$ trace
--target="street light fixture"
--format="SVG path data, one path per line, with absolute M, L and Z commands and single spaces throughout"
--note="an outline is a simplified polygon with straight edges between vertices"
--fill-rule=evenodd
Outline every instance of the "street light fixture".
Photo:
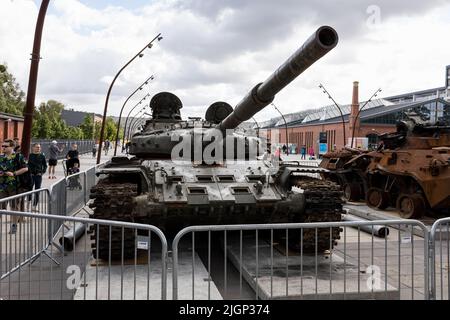
M 140 118 L 136 120 L 135 121 L 130 128 L 128 139 L 129 138 L 130 141 L 132 138 L 132 136 L 134 132 L 139 126 L 142 122 L 142 119 Z
M 148 98 L 146 97 L 150 97 L 150 94 L 148 94 L 142 98 L 129 112 L 126 119 L 124 127 L 124 134 L 122 143 L 123 147 L 125 144 L 126 132 L 128 121 L 132 112 L 140 105 L 141 105 L 143 101 L 144 101 Z
M 131 118 L 130 125 L 129 125 L 127 137 L 129 141 L 131 139 L 132 131 L 132 130 L 137 122 L 140 120 L 139 115 L 139 114 L 144 113 L 148 106 L 150 105 L 145 105 L 136 115 Z
M 276 106 L 274 103 L 271 103 L 271 104 L 281 116 L 284 121 L 285 125 L 286 133 L 286 143 L 287 148 L 286 151 L 288 156 L 289 154 L 289 146 L 288 133 L 288 129 L 287 122 L 284 116 Z
M 354 137 L 355 133 L 355 128 L 356 122 L 359 117 L 361 112 L 368 103 L 382 91 L 382 90 L 380 87 L 365 103 L 359 110 L 354 120 L 353 125 L 352 135 L 351 148 L 353 148 Z
M 152 47 L 148 47 L 155 41 L 158 40 L 158 41 L 162 40 L 161 34 L 159 34 L 153 39 L 129 61 L 121 68 L 114 78 L 109 88 L 106 99 L 105 104 L 100 135 L 99 148 L 101 151 L 103 142 L 106 123 L 107 114 L 109 98 L 113 87 L 117 79 L 123 70 L 131 64 L 135 59 L 139 57 L 139 58 L 143 57 L 143 52 L 147 49 Z M 97 158 L 97 164 L 99 164 L 101 159 L 101 152 L 99 152 Z
M 114 152 L 114 156 L 116 156 L 117 152 L 117 142 L 120 140 L 119 137 L 120 128 L 122 115 L 124 108 L 128 101 L 139 91 L 143 90 L 143 87 L 149 83 L 149 81 L 155 80 L 154 79 L 154 75 L 152 75 L 138 88 L 127 98 L 122 107 L 120 113 L 119 117 L 118 124 L 115 141 L 116 141 L 115 146 Z
M 321 83 L 318 87 L 322 89 L 324 93 L 328 95 L 328 98 L 332 100 L 335 106 L 336 106 L 340 113 L 342 122 L 343 130 L 344 147 L 346 144 L 346 136 L 345 121 L 344 116 L 342 110 L 326 89 Z
M 252 119 L 254 122 L 256 126 L 256 134 L 259 139 L 259 135 L 260 127 L 258 123 L 254 117 L 252 117 Z
M 35 100 L 37 85 L 39 65 L 41 59 L 40 54 L 43 28 L 46 14 L 50 0 L 42 0 L 37 20 L 34 38 L 33 50 L 31 56 L 31 62 L 27 95 L 26 104 L 24 112 L 24 123 L 22 141 L 22 152 L 25 158 L 28 158 L 30 149 L 33 117 L 35 105 Z

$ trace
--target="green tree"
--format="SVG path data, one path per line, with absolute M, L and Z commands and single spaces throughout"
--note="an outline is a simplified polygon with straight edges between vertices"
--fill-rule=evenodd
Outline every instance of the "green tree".
M 0 112 L 3 112 L 16 115 L 23 115 L 23 112 L 25 104 L 24 100 L 25 94 L 20 88 L 20 87 L 13 75 L 9 73 L 6 65 L 0 65 Z
M 105 139 L 107 139 L 111 141 L 114 141 L 115 139 L 117 129 L 117 125 L 114 120 L 110 117 L 108 117 L 106 122 L 105 131 Z
M 68 127 L 68 139 L 74 139 L 78 140 L 85 139 L 84 136 L 83 131 L 81 128 L 77 127 Z
M 90 115 L 86 115 L 83 122 L 80 126 L 81 129 L 83 133 L 84 139 L 93 139 L 94 137 L 94 124 L 93 117 Z

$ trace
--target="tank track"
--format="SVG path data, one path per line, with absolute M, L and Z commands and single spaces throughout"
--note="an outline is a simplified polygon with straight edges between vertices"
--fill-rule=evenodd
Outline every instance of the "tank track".
M 304 223 L 313 222 L 320 222 L 341 221 L 343 194 L 338 185 L 330 181 L 322 180 L 305 176 L 295 178 L 293 185 L 303 190 L 305 198 L 305 209 L 296 216 L 295 221 L 287 221 Z M 90 205 L 94 212 L 92 218 L 97 219 L 136 222 L 133 215 L 133 198 L 138 195 L 137 184 L 118 182 L 106 178 L 99 181 L 97 185 L 91 189 L 90 198 L 95 200 Z M 123 235 L 123 250 L 122 249 L 122 228 L 111 227 L 111 242 L 109 226 L 94 226 L 90 229 L 93 233 L 91 236 L 93 257 L 109 261 L 110 245 L 111 247 L 111 260 L 121 260 L 123 252 L 123 259 L 129 259 L 135 256 L 135 247 L 136 231 L 124 228 Z M 304 253 L 322 253 L 333 248 L 340 237 L 340 228 L 336 227 L 331 229 L 331 239 L 330 235 L 330 228 L 317 228 L 317 250 L 316 246 L 316 229 L 304 229 L 302 236 L 299 230 L 289 230 L 289 242 L 292 248 L 299 251 L 302 243 Z
M 98 184 L 92 188 L 90 198 L 95 200 L 90 205 L 94 212 L 92 218 L 96 219 L 111 220 L 130 222 L 134 222 L 132 213 L 133 209 L 132 200 L 138 193 L 136 184 L 128 183 L 121 183 L 112 181 L 107 178 L 100 180 Z M 109 226 L 100 225 L 91 227 L 92 234 L 90 239 L 94 241 L 91 246 L 94 258 L 109 260 L 110 246 L 111 248 L 111 260 L 118 260 L 122 258 L 122 250 L 124 259 L 135 257 L 135 247 L 136 231 L 125 227 L 122 234 L 122 228 L 118 227 L 111 227 L 111 232 Z
M 304 223 L 317 222 L 336 222 L 341 221 L 341 214 L 343 214 L 343 193 L 339 185 L 333 182 L 304 176 L 297 178 L 294 182 L 294 186 L 303 190 L 305 198 L 305 211 L 300 216 L 300 222 Z M 317 248 L 317 253 L 322 253 L 327 250 L 332 250 L 337 243 L 336 240 L 340 239 L 341 228 L 337 227 L 330 228 L 319 228 L 303 229 L 303 252 L 308 253 L 315 253 Z M 300 250 L 301 243 L 296 240 L 298 244 L 297 250 Z M 297 239 L 301 239 L 301 235 L 297 234 Z M 316 243 L 316 231 L 317 233 L 317 246 Z

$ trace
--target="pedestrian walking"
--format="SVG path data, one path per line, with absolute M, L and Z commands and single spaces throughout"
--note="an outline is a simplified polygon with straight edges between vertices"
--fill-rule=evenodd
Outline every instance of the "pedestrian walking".
M 15 143 L 14 152 L 17 153 L 21 153 L 21 147 L 19 137 L 18 139 L 17 137 L 13 139 Z
M 38 190 L 41 189 L 42 183 L 42 179 L 45 174 L 47 170 L 47 164 L 45 154 L 41 152 L 41 146 L 39 143 L 35 143 L 32 147 L 32 152 L 29 157 L 28 166 L 30 172 L 32 176 L 33 184 L 32 189 Z M 39 195 L 40 194 L 36 193 L 33 200 L 32 211 L 37 213 L 37 205 L 39 202 Z
M 22 153 L 14 153 L 14 148 L 17 146 L 13 140 L 5 140 L 2 144 L 2 153 L 0 156 L 0 199 L 2 199 L 16 195 L 18 192 L 19 187 L 18 183 L 19 181 L 17 177 L 27 172 L 28 172 L 28 167 Z M 17 225 L 19 221 L 19 217 L 12 217 L 12 226 L 11 224 L 10 234 L 15 234 L 17 230 Z M 10 203 L 12 211 L 18 209 L 18 204 L 15 200 Z M 1 209 L 6 209 L 6 203 L 1 203 L 0 205 Z
M 304 144 L 301 148 L 301 158 L 302 160 L 306 160 L 306 147 Z
M 67 153 L 66 157 L 67 161 L 66 163 L 67 167 L 67 175 L 69 175 L 76 162 L 78 165 L 79 166 L 80 165 L 78 147 L 76 143 L 72 144 L 71 150 Z
M 315 154 L 314 149 L 315 148 L 311 147 L 309 149 L 308 155 L 309 153 L 309 160 L 315 160 Z
M 106 140 L 104 144 L 104 148 L 105 156 L 107 156 L 109 152 L 110 147 L 111 145 L 110 146 L 110 141 L 108 140 Z
M 57 141 L 52 141 L 52 142 L 49 148 L 49 159 L 48 163 L 49 175 L 49 179 L 56 179 L 55 170 L 56 167 L 58 162 L 57 159 L 58 159 L 58 155 L 63 151 L 63 148 L 59 148 L 57 144 Z
M 96 156 L 97 151 L 99 146 L 96 142 L 93 146 L 92 151 L 93 158 L 97 157 Z

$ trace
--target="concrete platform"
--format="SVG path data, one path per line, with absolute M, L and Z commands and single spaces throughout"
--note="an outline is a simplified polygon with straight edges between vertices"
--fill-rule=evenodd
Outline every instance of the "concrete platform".
M 385 291 L 385 280 L 381 279 L 381 288 L 370 290 L 367 284 L 369 275 L 359 271 L 356 265 L 348 263 L 344 264 L 344 259 L 335 253 L 331 255 L 317 256 L 317 264 L 315 256 L 293 254 L 289 253 L 288 257 L 274 247 L 273 252 L 273 262 L 272 264 L 270 244 L 261 240 L 258 252 L 258 271 L 256 267 L 256 254 L 255 239 L 243 239 L 242 266 L 243 277 L 257 293 L 260 299 L 304 299 L 308 300 L 315 299 L 399 299 L 400 293 L 398 289 L 388 284 Z M 228 247 L 228 257 L 239 271 L 241 266 L 240 259 L 240 246 L 239 239 L 230 239 Z
M 97 264 L 91 260 L 86 270 L 86 275 L 83 274 L 82 279 L 87 278 L 77 290 L 73 300 L 161 300 L 161 282 L 162 268 L 160 255 L 152 253 L 150 265 L 142 264 L 142 261 L 147 261 L 147 258 L 141 258 L 136 266 L 132 263 L 128 262 L 124 262 L 124 266 L 116 264 L 111 265 L 111 267 L 104 263 Z M 194 285 L 194 296 L 195 300 L 222 300 L 222 297 L 217 288 L 212 281 L 208 281 L 209 279 L 207 270 L 202 263 L 199 257 L 195 254 L 194 277 L 192 275 L 193 270 L 191 253 L 182 254 L 179 259 L 178 280 L 178 299 L 183 300 L 192 300 L 193 290 Z M 172 300 L 172 270 L 171 266 L 167 275 L 167 299 Z M 123 281 L 123 290 L 121 293 L 121 284 Z M 168 265 L 172 263 L 171 258 Z M 123 280 L 122 277 L 122 267 L 123 269 Z

